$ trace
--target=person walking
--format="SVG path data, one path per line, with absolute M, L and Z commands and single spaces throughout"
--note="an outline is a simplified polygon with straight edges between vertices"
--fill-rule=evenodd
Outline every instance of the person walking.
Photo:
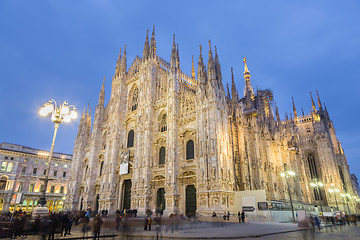
M 229 222 L 230 216 L 230 212 L 228 210 L 227 215 L 227 219 Z
M 241 222 L 241 214 L 239 210 L 238 212 L 238 218 L 240 224 Z
M 115 222 L 116 220 L 116 230 L 119 231 L 120 229 L 122 218 L 120 214 L 120 213 L 119 211 L 116 215 Z
M 99 239 L 100 239 L 100 232 L 101 226 L 103 222 L 101 218 L 100 219 L 100 214 L 97 214 L 94 219 L 93 222 L 93 228 L 94 236 L 94 240 Z
M 161 226 L 161 215 L 159 214 L 155 217 L 154 222 L 155 222 L 156 234 L 156 239 L 162 239 Z

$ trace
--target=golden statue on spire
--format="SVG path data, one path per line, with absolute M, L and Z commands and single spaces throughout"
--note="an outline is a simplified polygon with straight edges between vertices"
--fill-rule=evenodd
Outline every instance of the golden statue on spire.
M 247 65 L 246 58 L 245 56 L 243 59 L 244 64 L 245 62 L 244 71 L 244 75 L 245 73 L 249 73 L 249 71 Z

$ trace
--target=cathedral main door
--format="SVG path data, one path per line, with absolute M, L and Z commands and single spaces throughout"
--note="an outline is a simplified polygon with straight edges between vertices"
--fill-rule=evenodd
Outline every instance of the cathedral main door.
M 132 185 L 131 180 L 125 180 L 123 184 L 123 195 L 122 206 L 122 210 L 126 209 L 130 209 L 131 205 L 131 187 Z
M 157 192 L 157 202 L 156 206 L 159 212 L 162 213 L 165 208 L 165 192 L 164 188 L 159 188 Z
M 196 187 L 195 189 L 194 185 L 188 185 L 186 188 L 186 215 L 189 216 L 195 216 L 197 207 L 196 204 Z

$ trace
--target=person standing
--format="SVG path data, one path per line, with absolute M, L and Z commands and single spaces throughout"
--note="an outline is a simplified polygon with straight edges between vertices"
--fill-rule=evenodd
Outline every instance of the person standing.
M 230 212 L 228 210 L 227 215 L 227 220 L 229 221 L 230 216 Z
M 238 218 L 240 224 L 241 222 L 241 214 L 239 210 L 238 212 Z
M 101 226 L 103 222 L 101 218 L 100 219 L 100 214 L 97 214 L 94 219 L 93 222 L 93 228 L 94 236 L 94 240 L 99 239 L 100 239 L 100 232 Z
M 242 223 L 245 223 L 245 212 L 243 211 L 242 210 L 241 215 Z

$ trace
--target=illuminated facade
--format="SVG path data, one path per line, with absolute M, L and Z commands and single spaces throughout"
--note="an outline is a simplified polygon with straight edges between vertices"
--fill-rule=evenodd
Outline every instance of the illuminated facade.
M 291 179 L 292 195 L 295 202 L 309 204 L 318 204 L 320 200 L 325 205 L 335 206 L 334 196 L 327 191 L 332 184 L 343 192 L 353 193 L 346 157 L 336 136 L 333 124 L 326 109 L 318 98 L 317 108 L 311 95 L 312 111 L 308 114 L 298 114 L 294 103 L 293 107 L 294 115 L 281 120 L 271 90 L 253 90 L 249 72 L 245 58 L 244 76 L 245 82 L 244 94 L 240 95 L 236 88 L 233 73 L 231 90 L 223 86 L 221 69 L 216 47 L 214 56 L 209 42 L 208 62 L 206 66 L 203 60 L 201 49 L 197 66 L 197 77 L 193 59 L 190 77 L 180 69 L 179 49 L 173 40 L 170 64 L 156 55 L 155 32 L 150 39 L 146 37 L 142 58 L 137 56 L 129 69 L 127 68 L 126 47 L 124 52 L 119 55 L 112 83 L 110 102 L 104 107 L 104 83 L 101 90 L 93 122 L 91 122 L 91 110 L 84 110 L 74 148 L 71 179 L 68 192 L 69 208 L 78 210 L 90 207 L 95 210 L 108 209 L 113 212 L 117 209 L 136 209 L 143 214 L 147 208 L 161 208 L 165 214 L 176 212 L 206 215 L 216 211 L 234 211 L 234 192 L 264 189 L 268 201 L 288 201 L 289 197 L 285 180 L 280 176 L 285 162 L 296 175 Z M 325 184 L 318 192 L 311 188 L 310 183 L 317 179 Z
M 22 203 L 15 205 L 16 209 L 21 209 L 30 213 L 35 206 L 40 197 L 43 184 L 43 180 L 39 179 L 45 176 L 49 152 L 31 148 L 25 146 L 3 142 L 0 145 L 0 162 L 1 166 L 0 173 L 0 203 L 1 212 L 6 212 L 14 210 L 14 199 L 19 193 L 23 194 Z M 47 206 L 52 211 L 63 211 L 64 199 L 67 189 L 67 183 L 70 178 L 71 170 L 71 163 L 72 155 L 59 153 L 54 153 L 52 159 L 49 177 L 52 179 L 48 185 L 47 194 Z

